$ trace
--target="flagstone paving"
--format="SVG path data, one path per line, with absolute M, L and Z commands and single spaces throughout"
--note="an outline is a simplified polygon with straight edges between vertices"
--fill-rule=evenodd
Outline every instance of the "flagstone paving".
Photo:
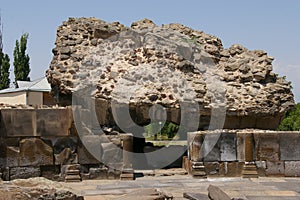
M 175 200 L 184 199 L 182 194 L 186 192 L 203 194 L 207 195 L 207 189 L 209 185 L 215 185 L 221 189 L 232 198 L 241 198 L 247 200 L 259 200 L 263 199 L 272 200 L 280 200 L 284 199 L 289 200 L 300 200 L 300 178 L 269 178 L 263 177 L 256 179 L 228 178 L 218 178 L 196 179 L 187 175 L 175 175 L 173 176 L 150 176 L 137 178 L 135 181 L 107 180 L 90 180 L 77 183 L 64 183 L 69 187 L 79 194 L 85 196 L 85 199 L 90 200 L 98 200 L 121 199 L 122 195 L 126 195 L 138 190 L 146 190 L 150 188 L 154 188 L 167 194 L 173 196 Z M 139 200 L 139 197 L 134 198 Z

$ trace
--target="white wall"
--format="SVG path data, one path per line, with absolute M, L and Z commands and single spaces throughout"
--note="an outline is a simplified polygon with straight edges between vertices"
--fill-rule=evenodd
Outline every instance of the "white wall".
M 8 93 L 0 94 L 0 103 L 12 105 L 21 104 L 26 104 L 26 91 L 20 91 L 22 92 L 18 92 Z

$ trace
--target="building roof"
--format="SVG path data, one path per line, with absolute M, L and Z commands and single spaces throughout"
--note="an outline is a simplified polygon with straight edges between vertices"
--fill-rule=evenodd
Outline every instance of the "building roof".
M 19 87 L 17 88 L 9 88 L 2 90 L 0 90 L 0 94 L 9 93 L 25 91 L 43 92 L 49 92 L 51 91 L 51 87 L 46 78 L 44 77 L 39 79 L 38 79 L 34 81 L 17 81 L 17 83 Z

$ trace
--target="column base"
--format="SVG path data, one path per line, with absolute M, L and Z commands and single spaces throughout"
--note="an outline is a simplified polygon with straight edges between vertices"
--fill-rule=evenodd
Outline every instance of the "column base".
M 258 175 L 256 164 L 253 162 L 246 162 L 243 167 L 242 173 L 242 177 L 245 178 L 256 178 L 260 177 Z
M 207 178 L 207 175 L 205 171 L 205 167 L 203 163 L 204 162 L 196 162 L 192 161 L 191 164 L 191 175 L 192 173 L 193 177 L 198 178 Z
M 134 171 L 133 169 L 123 169 L 121 174 L 120 177 L 121 180 L 135 180 Z

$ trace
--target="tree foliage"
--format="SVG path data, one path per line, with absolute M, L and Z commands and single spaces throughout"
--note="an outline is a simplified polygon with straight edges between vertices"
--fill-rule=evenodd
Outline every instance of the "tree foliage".
M 0 90 L 4 89 L 9 88 L 10 82 L 9 75 L 10 75 L 9 71 L 10 67 L 10 60 L 8 55 L 1 52 L 0 53 L 0 84 Z
M 285 116 L 278 129 L 282 131 L 299 131 L 300 129 L 300 103 L 298 103 L 293 110 L 289 111 Z
M 10 83 L 9 74 L 10 64 L 10 60 L 8 55 L 3 53 L 3 49 L 2 34 L 2 27 L 1 14 L 0 17 L 0 90 L 8 88 Z
M 30 80 L 29 76 L 30 70 L 30 65 L 29 61 L 30 59 L 28 55 L 27 53 L 26 55 L 27 43 L 28 37 L 28 33 L 26 33 L 21 36 L 20 41 L 16 40 L 16 43 L 13 55 L 14 57 L 14 62 L 13 60 L 15 79 L 15 83 L 19 80 L 24 81 L 28 81 Z
M 145 131 L 148 135 L 157 135 L 161 133 L 161 135 L 167 136 L 170 140 L 171 139 L 178 133 L 179 127 L 179 126 L 170 122 L 165 122 L 165 124 L 160 125 L 159 122 L 154 122 L 144 127 Z

